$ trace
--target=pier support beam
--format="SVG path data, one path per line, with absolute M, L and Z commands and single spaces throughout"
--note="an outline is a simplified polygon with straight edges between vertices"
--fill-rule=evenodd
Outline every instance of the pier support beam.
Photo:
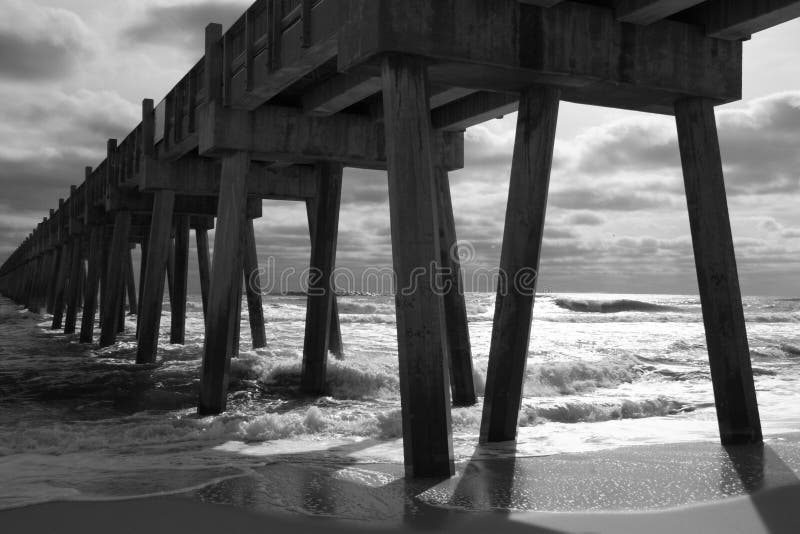
M 251 331 L 252 345 L 253 349 L 266 347 L 266 335 L 261 290 L 261 286 L 258 269 L 258 260 L 253 220 L 247 218 L 243 235 L 243 270 L 245 289 L 247 297 L 249 319 Z
M 497 442 L 515 439 L 525 373 L 536 284 L 538 272 L 559 104 L 558 89 L 543 87 L 530 87 L 521 93 L 515 142 L 513 154 L 499 275 L 480 435 L 480 442 Z
M 137 363 L 155 363 L 159 332 L 164 291 L 165 275 L 167 267 L 171 237 L 175 192 L 170 190 L 160 190 L 155 192 L 154 197 L 150 231 L 147 246 L 144 287 L 140 301 L 139 329 L 137 353 Z
M 185 324 L 188 276 L 190 227 L 189 215 L 176 215 L 175 220 L 174 257 L 171 294 L 171 327 L 170 342 L 174 344 L 185 344 Z
M 80 335 L 79 339 L 81 343 L 92 343 L 93 339 L 93 333 L 98 301 L 98 293 L 103 254 L 102 254 L 104 227 L 100 225 L 93 225 L 90 230 L 90 239 L 88 257 L 88 269 L 85 289 L 84 304 Z
M 446 342 L 443 298 L 434 288 L 435 273 L 431 272 L 440 262 L 439 233 L 434 178 L 427 70 L 423 60 L 409 56 L 389 56 L 383 59 L 382 69 L 384 117 L 386 129 L 389 193 L 393 262 L 397 283 L 395 299 L 397 320 L 399 371 L 402 410 L 404 454 L 406 475 L 418 477 L 452 476 L 454 470 L 450 413 L 450 391 L 446 357 Z
M 103 297 L 100 343 L 101 347 L 109 346 L 115 343 L 121 325 L 120 316 L 120 309 L 124 305 L 125 291 L 125 266 L 129 245 L 128 241 L 131 227 L 131 211 L 118 211 L 115 215 L 114 226 L 106 271 L 106 285 Z
M 476 400 L 468 322 L 457 239 L 447 170 L 442 166 L 437 164 L 434 168 L 439 227 L 440 252 L 443 280 L 445 319 L 453 404 L 457 406 L 469 406 L 475 404 Z
M 325 390 L 327 361 L 335 290 L 333 283 L 333 277 L 337 240 L 343 169 L 341 164 L 317 164 L 319 184 L 319 194 L 314 206 L 311 255 L 301 382 L 301 389 L 308 394 L 323 394 Z
M 676 103 L 675 112 L 694 252 L 720 435 L 723 444 L 756 443 L 763 441 L 754 384 L 725 190 L 724 179 L 713 105 L 711 101 L 698 98 L 687 98 Z
M 237 152 L 223 157 L 218 209 L 218 215 L 206 323 L 206 331 L 198 409 L 198 413 L 202 415 L 222 413 L 226 407 L 230 359 L 234 346 L 234 335 L 240 318 L 237 313 L 237 298 L 241 303 L 241 290 L 243 266 L 242 255 L 242 234 L 246 221 L 247 187 L 246 177 L 250 166 L 250 154 L 246 152 Z

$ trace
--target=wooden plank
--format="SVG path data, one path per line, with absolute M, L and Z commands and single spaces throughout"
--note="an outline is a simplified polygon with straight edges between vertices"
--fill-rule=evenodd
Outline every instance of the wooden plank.
M 137 364 L 154 363 L 156 358 L 165 280 L 172 229 L 173 210 L 175 198 L 174 191 L 163 190 L 155 193 L 152 211 L 152 220 L 147 245 L 144 287 L 140 301 L 139 328 L 137 354 Z
M 450 391 L 446 359 L 446 342 L 442 296 L 433 290 L 433 274 L 430 268 L 438 263 L 440 255 L 437 213 L 435 202 L 428 83 L 425 65 L 421 59 L 405 56 L 388 56 L 382 62 L 383 94 L 386 131 L 393 263 L 397 281 L 396 298 L 399 368 L 406 475 L 418 477 L 451 476 L 454 472 L 450 410 Z
M 450 373 L 453 405 L 466 406 L 474 405 L 476 401 L 473 374 L 471 347 L 469 335 L 468 322 L 458 245 L 447 170 L 436 164 L 434 170 L 439 228 L 440 258 L 442 270 L 442 278 L 449 367 Z
M 712 102 L 701 99 L 686 99 L 676 104 L 675 112 L 694 252 L 720 435 L 723 444 L 758 443 L 763 439 L 755 391 L 725 190 L 722 164 Z
M 795 18 L 800 17 L 800 1 L 794 0 L 710 0 L 707 4 L 705 13 L 706 21 L 706 31 L 709 36 L 720 39 L 733 40 L 748 39 L 751 34 L 764 30 Z
M 515 440 L 526 366 L 533 308 L 538 271 L 559 103 L 559 94 L 556 88 L 535 86 L 521 92 L 500 264 L 500 279 L 498 284 L 480 435 L 481 443 Z
M 189 246 L 190 228 L 188 215 L 175 215 L 174 259 L 173 286 L 172 290 L 170 344 L 185 344 L 185 328 L 189 257 Z
M 93 339 L 93 333 L 98 301 L 97 301 L 100 278 L 100 271 L 104 267 L 102 263 L 103 259 L 102 249 L 103 245 L 103 227 L 98 225 L 93 225 L 90 229 L 90 238 L 88 258 L 88 266 L 87 279 L 85 289 L 84 304 L 80 334 L 79 339 L 81 343 L 92 343 Z
M 198 258 L 198 266 L 201 290 L 201 294 L 204 318 L 207 317 L 208 299 L 208 295 L 210 283 L 210 262 L 209 247 L 207 229 L 203 228 L 195 228 L 196 247 Z
M 301 382 L 301 390 L 310 394 L 324 394 L 326 390 L 326 380 L 327 358 L 329 345 L 331 316 L 335 297 L 333 281 L 337 240 L 343 169 L 341 164 L 319 164 L 317 168 L 320 194 L 315 204 L 313 240 L 310 265 Z
M 615 12 L 617 20 L 625 22 L 643 25 L 651 24 L 657 21 L 701 3 L 706 0 L 616 0 L 614 4 Z
M 246 180 L 250 163 L 250 155 L 244 151 L 228 155 L 222 161 L 222 183 L 219 198 L 218 221 L 217 225 L 207 312 L 205 341 L 203 357 L 198 413 L 202 415 L 222 413 L 226 408 L 229 368 L 234 343 L 235 325 L 239 322 L 237 300 L 241 303 L 242 265 L 242 232 L 246 219 L 245 208 L 247 195 Z
M 124 286 L 125 280 L 125 265 L 126 255 L 129 251 L 129 237 L 131 225 L 131 213 L 127 211 L 120 211 L 115 214 L 114 226 L 106 273 L 106 285 L 101 312 L 102 316 L 100 342 L 101 347 L 109 346 L 115 343 L 117 334 L 120 328 L 120 309 L 124 306 L 125 290 Z
M 244 282 L 247 299 L 249 320 L 251 331 L 252 346 L 254 349 L 266 347 L 266 335 L 261 292 L 262 288 L 259 273 L 258 257 L 253 223 L 253 219 L 247 219 L 243 233 L 243 270 Z

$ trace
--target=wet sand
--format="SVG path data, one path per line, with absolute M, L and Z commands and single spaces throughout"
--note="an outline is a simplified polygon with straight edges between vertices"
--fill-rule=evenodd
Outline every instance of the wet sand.
M 493 449 L 480 449 L 471 461 L 457 465 L 457 476 L 444 480 L 405 480 L 399 465 L 352 463 L 339 458 L 324 458 L 312 463 L 275 462 L 254 469 L 247 475 L 218 482 L 198 490 L 178 495 L 109 502 L 69 502 L 49 503 L 0 512 L 0 522 L 4 532 L 23 533 L 232 532 L 407 532 L 411 531 L 565 533 L 678 533 L 800 533 L 800 433 L 770 439 L 763 447 L 722 447 L 713 443 L 643 446 L 588 453 L 526 458 L 493 457 Z

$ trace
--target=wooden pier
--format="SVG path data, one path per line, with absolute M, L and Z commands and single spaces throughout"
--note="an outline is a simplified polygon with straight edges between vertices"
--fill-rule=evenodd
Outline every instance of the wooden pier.
M 760 442 L 761 436 L 713 108 L 742 98 L 742 41 L 752 34 L 800 15 L 800 2 L 784 0 L 257 0 L 225 33 L 217 23 L 206 26 L 204 55 L 159 103 L 143 100 L 141 122 L 122 140 L 109 140 L 106 159 L 87 172 L 0 268 L 0 290 L 31 310 L 52 313 L 52 327 L 78 333 L 81 342 L 111 345 L 125 326 L 126 309 L 137 316 L 137 364 L 156 362 L 164 288 L 168 282 L 172 313 L 171 342 L 183 343 L 190 232 L 195 231 L 206 328 L 198 412 L 211 415 L 225 411 L 230 360 L 237 353 L 243 280 L 253 281 L 257 266 L 253 220 L 261 216 L 261 199 L 306 201 L 312 250 L 309 264 L 320 273 L 308 296 L 301 383 L 304 391 L 315 395 L 325 390 L 327 354 L 342 352 L 336 299 L 329 274 L 334 271 L 342 179 L 347 167 L 387 169 L 394 271 L 400 288 L 416 280 L 412 291 L 396 292 L 398 347 L 406 470 L 410 476 L 448 476 L 454 472 L 449 407 L 475 403 L 470 345 L 458 262 L 449 254 L 456 240 L 447 172 L 464 167 L 464 128 L 519 109 L 481 430 L 482 441 L 514 440 L 525 370 L 559 102 L 564 101 L 675 115 L 722 443 Z M 253 346 L 266 344 L 261 295 L 246 283 Z M 452 267 L 450 291 L 435 291 L 429 266 Z M 135 282 L 130 249 L 141 247 L 140 278 Z M 216 229 L 213 259 L 209 253 L 207 231 Z M 96 320 L 100 326 L 100 340 L 92 339 Z

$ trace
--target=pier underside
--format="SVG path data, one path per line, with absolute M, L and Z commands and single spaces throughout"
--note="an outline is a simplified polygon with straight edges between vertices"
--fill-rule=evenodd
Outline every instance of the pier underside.
M 107 155 L 37 228 L 0 269 L 0 290 L 32 309 L 53 313 L 53 328 L 76 329 L 76 309 L 83 307 L 80 342 L 92 343 L 94 321 L 100 319 L 100 346 L 114 344 L 125 308 L 137 314 L 137 364 L 156 361 L 165 280 L 170 287 L 173 343 L 182 343 L 190 231 L 195 232 L 206 325 L 199 413 L 219 413 L 226 408 L 229 361 L 238 354 L 238 320 L 243 286 L 247 294 L 254 347 L 266 344 L 261 294 L 253 289 L 258 266 L 253 227 L 264 199 L 306 202 L 312 251 L 309 265 L 323 275 L 309 290 L 301 388 L 309 394 L 325 393 L 327 353 L 343 354 L 335 289 L 330 278 L 335 266 L 342 177 L 350 167 L 387 170 L 394 272 L 400 287 L 406 287 L 422 266 L 448 266 L 453 274 L 448 291 L 436 291 L 430 271 L 409 291 L 396 294 L 399 362 L 406 470 L 412 476 L 449 476 L 453 471 L 449 406 L 476 403 L 470 347 L 459 266 L 449 253 L 457 241 L 447 172 L 464 167 L 464 129 L 519 109 L 481 432 L 483 441 L 514 440 L 529 340 L 559 101 L 675 115 L 722 442 L 759 442 L 761 437 L 713 108 L 742 98 L 742 39 L 800 14 L 800 3 L 783 0 L 619 0 L 615 1 L 501 0 L 258 0 L 225 33 L 217 23 L 205 28 L 205 54 L 161 101 L 143 100 L 142 120 L 123 141 L 109 140 Z M 134 281 L 130 248 L 141 247 L 140 280 Z M 208 230 L 216 230 L 213 258 L 208 248 Z

